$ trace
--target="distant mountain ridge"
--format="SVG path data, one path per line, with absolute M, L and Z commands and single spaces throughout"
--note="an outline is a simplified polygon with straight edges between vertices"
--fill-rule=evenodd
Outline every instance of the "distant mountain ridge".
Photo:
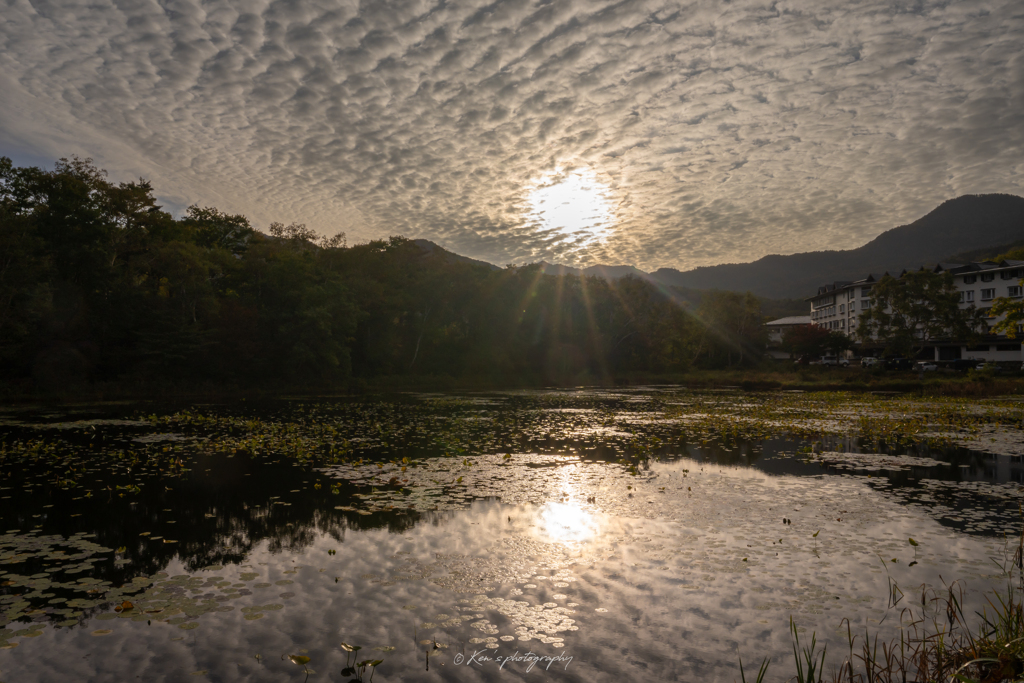
M 686 271 L 663 267 L 650 274 L 630 265 L 596 265 L 582 269 L 541 261 L 544 272 L 554 275 L 588 275 L 614 280 L 630 275 L 662 286 L 694 291 L 702 290 L 750 291 L 760 297 L 777 300 L 801 300 L 814 294 L 819 286 L 837 281 L 857 280 L 872 274 L 877 277 L 888 271 L 893 274 L 939 263 L 960 263 L 984 259 L 1024 244 L 1024 198 L 1006 194 L 962 195 L 947 201 L 913 223 L 890 229 L 859 248 L 841 251 L 825 251 L 766 256 L 753 262 L 702 267 Z M 499 266 L 450 252 L 427 240 L 413 240 L 428 253 L 439 250 L 451 261 L 472 263 L 494 269 Z
M 872 274 L 877 277 L 888 271 L 892 274 L 950 260 L 951 255 L 972 255 L 1024 241 L 1024 198 L 1006 194 L 966 195 L 947 201 L 915 222 L 888 230 L 861 247 L 852 250 L 810 252 L 787 255 L 769 255 L 751 263 L 730 264 L 702 267 L 683 272 L 668 267 L 648 274 L 630 266 L 592 266 L 583 270 L 544 263 L 545 272 L 553 274 L 582 273 L 616 279 L 629 274 L 667 286 L 700 290 L 715 289 L 752 292 L 758 296 L 775 299 L 800 299 L 813 295 L 819 286 L 836 281 L 857 280 Z
M 433 254 L 436 252 L 440 252 L 448 263 L 467 263 L 485 267 L 491 270 L 501 270 L 500 267 L 485 261 L 475 259 L 457 254 L 446 249 L 429 240 L 423 239 L 414 239 L 413 242 L 418 246 L 427 254 Z

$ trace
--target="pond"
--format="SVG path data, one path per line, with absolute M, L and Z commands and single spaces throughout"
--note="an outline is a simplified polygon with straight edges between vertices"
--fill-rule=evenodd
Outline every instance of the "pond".
M 0 681 L 289 681 L 491 681 L 551 679 L 569 681 L 733 681 L 771 656 L 768 681 L 792 676 L 791 620 L 803 643 L 813 635 L 841 660 L 849 634 L 895 637 L 903 607 L 958 581 L 967 613 L 982 607 L 989 592 L 1004 586 L 1021 530 L 1024 403 L 841 394 L 702 392 L 674 386 L 629 389 L 302 398 L 226 404 L 121 404 L 9 408 L 0 414 Z

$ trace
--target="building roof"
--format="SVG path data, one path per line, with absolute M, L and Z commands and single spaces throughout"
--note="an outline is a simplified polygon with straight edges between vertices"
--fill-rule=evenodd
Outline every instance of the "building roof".
M 790 316 L 765 323 L 766 326 L 774 326 L 797 325 L 811 324 L 811 316 Z
M 931 270 L 936 273 L 947 272 L 957 275 L 981 271 L 996 270 L 1008 268 L 1018 268 L 1024 265 L 1024 261 L 1007 259 L 998 262 L 988 261 L 972 262 L 968 264 L 946 263 L 939 263 Z M 816 294 L 803 300 L 809 302 L 820 297 L 851 287 L 873 284 L 877 279 L 871 274 L 864 279 L 853 281 L 838 281 L 818 287 Z M 901 277 L 909 271 L 904 269 L 897 277 Z M 927 270 L 922 265 L 920 270 Z M 884 275 L 890 275 L 887 271 Z

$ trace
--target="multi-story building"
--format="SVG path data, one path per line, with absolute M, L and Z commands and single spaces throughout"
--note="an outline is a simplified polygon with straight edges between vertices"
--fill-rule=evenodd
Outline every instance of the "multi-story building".
M 957 288 L 960 292 L 962 309 L 973 307 L 983 312 L 991 308 L 995 298 L 1024 298 L 1021 280 L 1024 276 L 1024 261 L 1005 260 L 1000 262 L 985 261 L 966 264 L 940 264 L 934 267 L 935 272 L 952 274 Z M 869 308 L 872 287 L 878 280 L 870 275 L 864 279 L 852 282 L 837 282 L 819 287 L 817 294 L 807 299 L 811 306 L 810 316 L 813 324 L 851 336 L 856 336 L 859 315 Z M 1022 348 L 1020 339 L 1012 339 L 990 333 L 984 335 L 979 344 L 969 347 L 952 343 L 937 342 L 925 349 L 922 355 L 929 355 L 936 360 L 951 360 L 959 358 L 998 361 L 1022 361 Z M 986 319 L 986 326 L 990 331 L 1000 320 L 991 316 Z M 870 344 L 866 344 L 864 351 L 871 354 Z
M 790 316 L 765 323 L 768 339 L 768 344 L 767 355 L 772 358 L 777 359 L 789 359 L 790 353 L 781 349 L 781 345 L 785 332 L 789 329 L 811 324 L 812 321 L 810 316 Z

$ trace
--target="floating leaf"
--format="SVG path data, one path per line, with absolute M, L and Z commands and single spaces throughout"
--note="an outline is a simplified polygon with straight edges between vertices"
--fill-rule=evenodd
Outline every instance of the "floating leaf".
M 288 659 L 293 663 L 297 665 L 304 665 L 311 661 L 310 657 L 302 655 L 288 655 Z

